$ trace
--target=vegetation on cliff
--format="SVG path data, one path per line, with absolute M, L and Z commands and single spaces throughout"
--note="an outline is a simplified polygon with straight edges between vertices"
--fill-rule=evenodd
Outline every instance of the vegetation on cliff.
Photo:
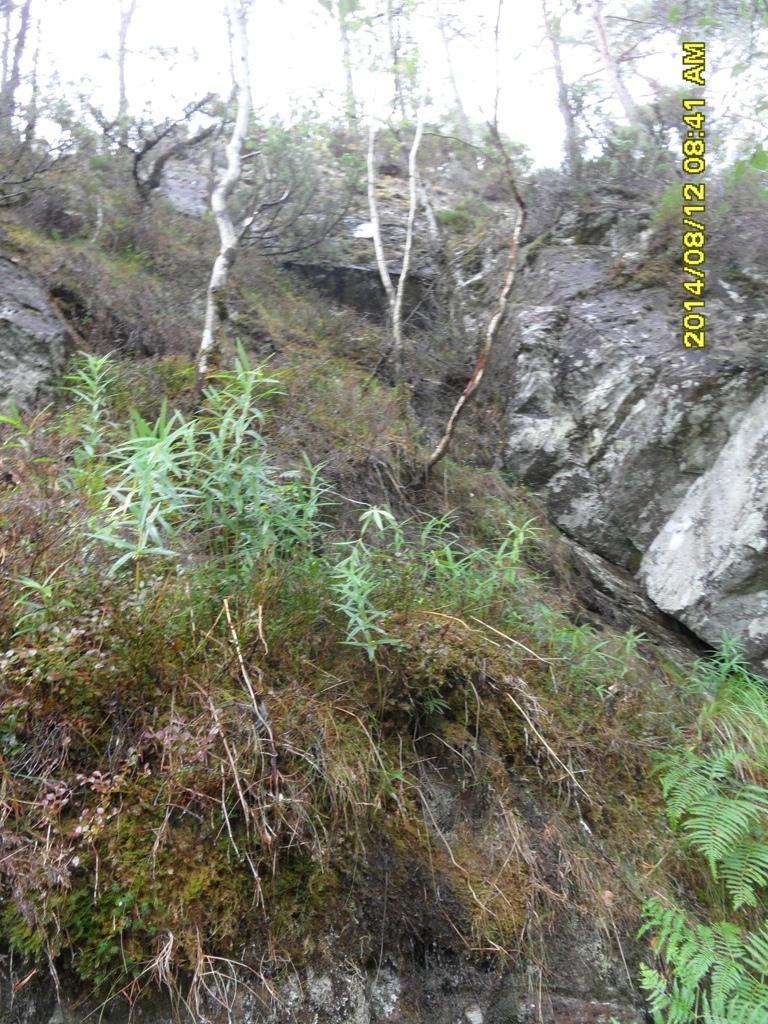
M 239 322 L 247 338 L 257 322 L 280 330 L 280 356 L 258 366 L 241 346 L 233 368 L 217 374 L 199 402 L 192 359 L 168 357 L 142 362 L 84 353 L 76 357 L 56 403 L 32 416 L 8 415 L 3 425 L 2 790 L 5 940 L 32 962 L 101 995 L 129 999 L 164 984 L 189 1003 L 245 985 L 265 998 L 288 964 L 300 965 L 336 927 L 342 944 L 360 944 L 375 958 L 383 904 L 387 950 L 435 944 L 487 961 L 521 957 L 546 973 L 546 934 L 574 914 L 596 919 L 632 966 L 643 956 L 632 937 L 644 918 L 671 980 L 647 967 L 643 976 L 660 1019 L 688 1020 L 696 1002 L 760 993 L 758 892 L 765 882 L 761 745 L 754 727 L 765 716 L 762 691 L 734 658 L 696 669 L 678 652 L 665 653 L 641 635 L 586 625 L 569 595 L 567 555 L 531 497 L 496 473 L 451 462 L 430 486 L 408 489 L 423 452 L 418 429 L 395 392 L 372 382 L 341 341 L 351 315 L 326 307 L 275 270 L 259 269 L 256 308 Z M 691 724 L 692 696 L 718 700 L 697 732 Z M 670 813 L 681 840 L 664 824 L 665 800 L 652 767 L 661 754 Z M 18 231 L 15 244 L 53 253 L 60 244 Z M 445 778 L 453 780 L 455 806 L 447 818 L 435 794 Z M 696 918 L 698 944 L 681 944 L 682 922 Z M 712 801 L 733 810 L 733 820 L 711 811 Z M 730 941 L 727 964 L 716 939 Z
M 681 91 L 631 70 L 634 50 L 690 31 L 686 4 L 632 3 L 610 18 L 603 3 L 541 10 L 567 142 L 564 171 L 536 169 L 527 148 L 505 136 L 501 83 L 507 13 L 498 1 L 483 25 L 466 25 L 450 4 L 320 2 L 317 13 L 338 31 L 345 82 L 343 117 L 323 117 L 313 97 L 284 123 L 251 96 L 246 0 L 228 0 L 238 84 L 231 101 L 208 94 L 177 111 L 136 108 L 128 87 L 136 2 L 120 3 L 116 118 L 52 81 L 43 97 L 37 57 L 29 63 L 32 0 L 2 5 L 6 40 L 0 60 L 0 240 L 8 268 L 27 267 L 50 295 L 50 317 L 78 350 L 47 406 L 4 407 L 0 420 L 0 945 L 15 995 L 47 978 L 91 1013 L 109 1005 L 135 1006 L 162 990 L 195 1022 L 250 998 L 255 1019 L 265 1019 L 289 980 L 329 957 L 378 974 L 387 959 L 404 972 L 447 960 L 511 974 L 540 1017 L 565 959 L 599 960 L 598 1013 L 636 1022 L 644 1004 L 656 1024 L 757 1024 L 768 1017 L 768 707 L 765 688 L 729 640 L 715 653 L 651 608 L 620 569 L 597 600 L 577 550 L 552 526 L 540 502 L 502 466 L 510 381 L 499 372 L 511 350 L 495 343 L 524 272 L 548 259 L 555 268 L 535 300 L 544 317 L 523 322 L 529 343 L 548 346 L 547 323 L 569 317 L 550 281 L 591 302 L 605 285 L 637 293 L 679 285 Z M 729 149 L 727 110 L 708 121 L 710 275 L 737 306 L 763 287 L 766 252 L 761 60 L 765 21 L 754 4 L 703 4 L 714 55 L 746 83 L 732 109 L 755 116 Z M 496 69 L 490 124 L 466 106 L 452 63 L 459 38 L 486 35 L 483 61 Z M 419 52 L 420 17 L 439 33 L 450 74 L 451 108 L 440 110 Z M 526 417 L 557 377 L 580 381 L 579 363 L 554 352 L 549 378 L 533 359 L 518 409 Z M 568 53 L 582 27 L 603 85 L 569 80 Z M 694 409 L 692 438 L 727 435 L 727 415 Z M 394 95 L 386 118 L 357 77 L 368 65 Z M 588 462 L 611 453 L 587 420 L 579 423 Z M 565 280 L 563 254 L 583 247 L 597 255 Z M 695 479 L 709 463 L 697 449 L 683 475 Z M 30 360 L 12 324 L 7 352 Z M 573 308 L 592 331 L 598 314 Z M 463 407 L 483 377 L 482 401 Z

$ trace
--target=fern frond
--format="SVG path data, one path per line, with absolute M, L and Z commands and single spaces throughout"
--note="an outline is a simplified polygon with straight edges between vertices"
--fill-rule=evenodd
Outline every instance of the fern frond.
M 748 935 L 745 941 L 746 959 L 749 966 L 764 980 L 768 975 L 768 923 L 766 923 L 759 930 Z
M 705 761 L 691 750 L 682 750 L 661 761 L 662 773 L 661 777 L 663 794 L 665 798 L 668 817 L 673 825 L 677 825 L 693 804 L 699 804 L 712 791 L 712 783 L 707 772 Z
M 667 990 L 667 984 L 664 978 L 657 970 L 643 963 L 640 966 L 640 985 L 643 990 L 654 1024 L 662 1024 L 664 1011 L 670 1006 L 671 998 Z
M 755 907 L 757 903 L 757 889 L 768 884 L 768 840 L 765 836 L 758 839 L 749 837 L 741 841 L 724 857 L 721 867 L 721 873 L 734 908 L 739 909 L 743 906 Z
M 737 793 L 717 793 L 711 794 L 691 807 L 682 828 L 693 847 L 707 859 L 712 874 L 716 879 L 718 865 L 768 812 L 768 792 L 759 786 L 742 786 Z
M 699 667 L 717 693 L 699 718 L 698 746 L 673 751 L 660 760 L 660 773 L 670 823 L 681 830 L 687 845 L 705 857 L 713 878 L 721 877 L 732 909 L 759 908 L 760 889 L 768 888 L 768 689 L 762 681 L 750 676 L 736 648 L 730 647 L 710 664 Z M 721 920 L 708 924 L 690 921 L 682 909 L 656 898 L 645 902 L 642 934 L 652 933 L 655 951 L 664 966 L 663 972 L 644 966 L 640 978 L 655 1024 L 766 1024 L 768 1020 L 768 921 L 765 916 L 755 931 L 749 932 L 733 921 Z
M 720 690 L 715 700 L 702 715 L 701 722 L 725 743 L 743 752 L 747 752 L 764 767 L 768 761 L 768 703 L 765 684 L 748 676 L 727 682 Z

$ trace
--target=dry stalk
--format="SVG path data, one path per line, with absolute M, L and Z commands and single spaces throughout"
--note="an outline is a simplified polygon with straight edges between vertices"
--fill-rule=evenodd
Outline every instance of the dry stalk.
M 506 691 L 505 695 L 516 708 L 527 724 L 536 738 L 556 764 L 563 769 L 574 785 L 590 803 L 595 804 L 594 798 L 588 793 L 577 779 L 572 769 L 561 759 L 542 734 L 531 717 L 513 695 Z M 507 685 L 519 687 L 528 696 L 526 683 L 517 677 L 507 676 L 503 680 Z
M 500 326 L 506 313 L 510 295 L 515 281 L 518 263 L 519 244 L 526 218 L 526 208 L 518 188 L 511 161 L 501 140 L 495 120 L 489 127 L 492 139 L 501 156 L 506 171 L 508 185 L 517 210 L 509 247 L 506 272 L 499 296 L 496 311 L 487 326 L 483 343 L 474 368 L 468 382 L 450 414 L 443 435 L 426 462 L 424 469 L 424 478 L 428 479 L 433 468 L 447 453 L 458 421 L 467 403 L 480 386 Z
M 284 799 L 280 787 L 280 775 L 278 767 L 278 753 L 264 698 L 261 692 L 257 693 L 254 688 L 244 660 L 240 643 L 231 615 L 228 601 L 226 597 L 223 603 L 226 617 L 236 652 L 241 674 L 250 698 L 253 709 L 265 733 L 267 750 L 270 768 L 270 786 L 274 800 L 279 803 Z M 263 636 L 262 609 L 259 605 L 258 631 L 260 638 L 266 650 L 266 643 Z M 260 683 L 263 687 L 263 672 L 257 667 Z

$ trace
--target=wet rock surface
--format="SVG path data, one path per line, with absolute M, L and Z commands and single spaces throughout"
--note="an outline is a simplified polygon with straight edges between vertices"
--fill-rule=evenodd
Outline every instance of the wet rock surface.
M 22 269 L 10 258 L 0 255 L 0 379 L 0 410 L 5 409 L 13 402 L 24 411 L 45 401 L 62 370 L 71 347 L 71 339 L 67 327 L 51 304 L 45 292 L 32 275 Z
M 766 576 L 756 566 L 765 532 L 765 501 L 758 447 L 748 441 L 765 426 L 765 403 L 756 401 L 768 382 L 768 311 L 735 295 L 710 299 L 708 314 L 716 325 L 706 350 L 684 350 L 679 339 L 679 310 L 666 287 L 636 288 L 618 273 L 614 251 L 604 246 L 547 246 L 524 274 L 507 325 L 509 392 L 504 460 L 507 469 L 545 497 L 551 518 L 568 536 L 601 557 L 635 572 L 645 556 L 642 578 L 652 599 L 709 643 L 719 643 L 724 633 L 743 639 L 758 658 L 768 645 Z M 665 561 L 685 522 L 690 524 L 686 543 L 675 546 L 674 581 L 664 582 Z M 718 489 L 729 494 L 729 515 L 716 514 Z M 716 562 L 702 573 L 701 558 Z
M 364 968 L 350 961 L 338 963 L 318 963 L 292 975 L 286 982 L 256 991 L 259 986 L 234 998 L 228 1012 L 210 999 L 193 1012 L 178 1013 L 168 1001 L 158 998 L 130 1008 L 124 1003 L 116 1008 L 103 1007 L 97 1012 L 105 1024 L 128 1024 L 129 1020 L 149 1024 L 171 1024 L 178 1020 L 224 1024 L 450 1024 L 641 1024 L 644 1018 L 640 1005 L 616 992 L 613 997 L 540 990 L 535 979 L 487 972 L 456 961 L 426 965 L 423 971 L 414 971 L 412 966 L 384 963 Z M 93 1004 L 56 1000 L 53 980 L 42 978 L 14 994 L 9 986 L 0 993 L 0 1023 L 5 1024 L 83 1024 L 95 1010 Z

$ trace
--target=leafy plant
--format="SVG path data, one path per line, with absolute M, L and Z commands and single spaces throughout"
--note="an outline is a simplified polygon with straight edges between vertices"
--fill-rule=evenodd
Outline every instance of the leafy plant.
M 336 599 L 333 606 L 344 615 L 347 623 L 345 644 L 365 649 L 370 661 L 374 660 L 379 647 L 386 645 L 395 645 L 399 642 L 389 635 L 382 624 L 388 616 L 386 612 L 377 608 L 374 603 L 374 596 L 382 583 L 376 572 L 373 555 L 364 539 L 367 532 L 372 528 L 382 535 L 388 532 L 394 537 L 395 548 L 399 550 L 403 540 L 402 528 L 388 510 L 372 507 L 360 515 L 360 532 L 357 541 L 340 543 L 337 547 L 342 550 L 346 549 L 349 553 L 334 565 L 331 574 L 331 589 Z
M 646 922 L 640 933 L 653 932 L 656 953 L 663 961 L 671 978 L 646 965 L 641 967 L 641 982 L 654 1021 L 669 1024 L 760 1024 L 768 1014 L 768 924 L 755 931 L 747 931 L 726 920 L 707 925 L 691 921 L 680 908 L 666 905 L 656 898 L 646 902 L 644 910 Z
M 81 457 L 92 459 L 105 443 L 108 423 L 107 416 L 109 409 L 109 392 L 114 380 L 114 367 L 110 355 L 98 356 L 85 352 L 79 352 L 74 359 L 70 371 L 65 377 L 65 388 L 76 400 L 76 406 L 79 412 L 77 427 L 81 442 Z
M 768 699 L 765 684 L 748 673 L 735 645 L 729 643 L 711 663 L 701 662 L 696 674 L 698 686 L 709 693 L 709 703 L 699 717 L 697 742 L 660 758 L 661 779 L 670 822 L 679 833 L 685 847 L 703 858 L 728 916 L 709 925 L 689 918 L 682 909 L 653 898 L 646 903 L 643 933 L 651 933 L 664 971 L 644 966 L 641 980 L 655 1021 L 678 1024 L 755 1024 L 768 1018 L 768 923 L 764 914 L 764 890 L 768 883 Z
M 56 578 L 63 567 L 63 563 L 53 569 L 41 582 L 29 577 L 20 577 L 15 581 L 22 587 L 22 595 L 15 600 L 13 607 L 22 610 L 22 614 L 16 619 L 14 635 L 19 636 L 23 634 L 36 631 L 53 615 L 66 610 L 71 604 L 68 598 L 58 591 Z
M 269 461 L 260 429 L 265 417 L 258 404 L 276 391 L 276 381 L 264 374 L 262 367 L 252 368 L 241 346 L 234 370 L 216 375 L 215 385 L 206 390 L 204 408 L 189 420 L 178 410 L 170 414 L 165 401 L 155 422 L 150 424 L 136 409 L 131 412 L 130 437 L 112 450 L 107 467 L 111 483 L 106 485 L 103 506 L 106 516 L 94 530 L 93 537 L 121 553 L 112 564 L 113 575 L 130 560 L 136 565 L 148 558 L 177 557 L 180 552 L 177 543 L 180 529 L 202 538 L 209 552 L 234 559 L 246 571 L 264 552 L 281 553 L 295 544 L 308 544 L 316 534 L 324 489 L 319 480 L 319 468 L 306 464 L 306 483 L 295 473 L 278 476 Z
M 456 537 L 449 534 L 446 526 L 438 521 L 437 527 L 422 536 L 422 544 L 427 548 L 426 561 L 430 566 L 439 596 L 463 610 L 482 613 L 500 592 L 520 584 L 519 565 L 524 547 L 538 532 L 529 519 L 520 526 L 508 521 L 506 533 L 496 548 L 466 548 Z M 432 535 L 439 537 L 439 543 L 430 547 Z

